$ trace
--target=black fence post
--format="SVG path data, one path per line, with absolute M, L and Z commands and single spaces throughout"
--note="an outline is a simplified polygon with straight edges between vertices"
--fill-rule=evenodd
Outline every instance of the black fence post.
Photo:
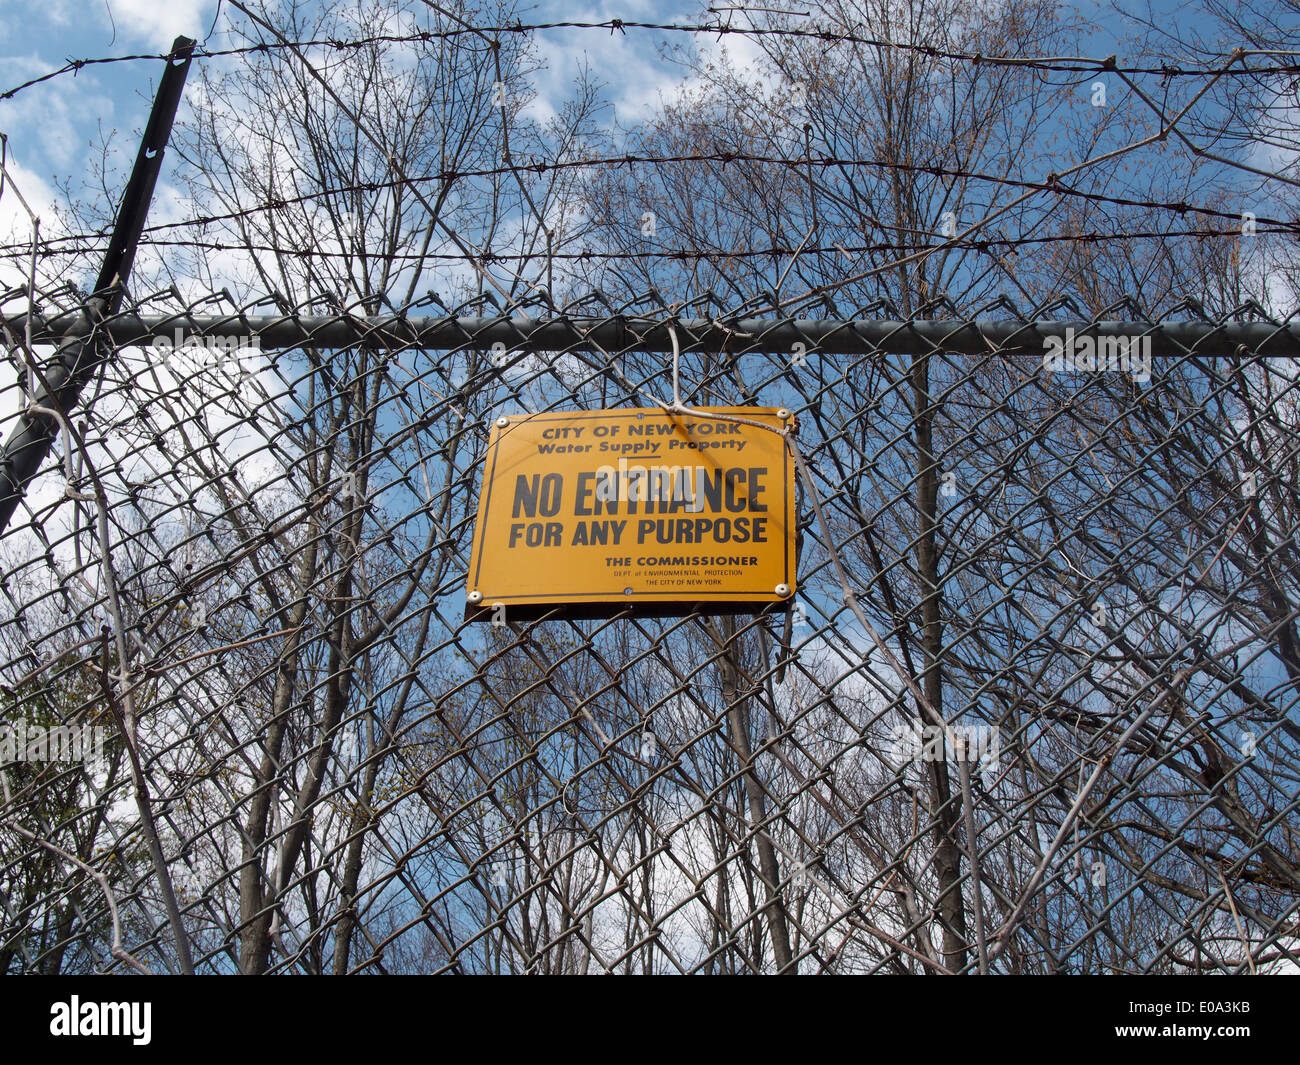
M 59 432 L 59 420 L 47 410 L 70 416 L 85 385 L 113 350 L 99 326 L 106 317 L 118 312 L 141 235 L 196 42 L 183 36 L 174 41 L 129 180 L 122 197 L 95 289 L 79 315 L 79 322 L 44 371 L 33 398 L 0 452 L 0 532 L 4 532 L 26 489 L 50 453 Z

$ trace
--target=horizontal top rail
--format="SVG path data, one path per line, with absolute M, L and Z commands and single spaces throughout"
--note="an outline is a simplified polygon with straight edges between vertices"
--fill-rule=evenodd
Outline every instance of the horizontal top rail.
M 1044 352 L 1048 337 L 1149 338 L 1152 355 L 1174 355 L 1194 349 L 1249 347 L 1256 354 L 1300 357 L 1300 325 L 1262 322 L 1152 321 L 862 320 L 753 318 L 732 319 L 685 319 L 634 317 L 412 317 L 192 315 L 116 316 L 102 325 L 113 345 L 148 344 L 159 338 L 215 337 L 255 336 L 261 348 L 288 348 L 308 345 L 320 348 L 343 348 L 372 342 L 430 349 L 480 348 L 503 342 L 509 350 L 671 351 L 670 327 L 675 327 L 684 350 L 772 353 L 790 351 L 798 343 L 826 354 L 855 354 L 881 351 L 916 355 L 937 350 L 971 354 Z M 87 332 L 87 321 L 78 311 L 33 322 L 33 341 L 50 343 Z M 24 335 L 26 315 L 0 316 L 0 324 L 19 335 Z

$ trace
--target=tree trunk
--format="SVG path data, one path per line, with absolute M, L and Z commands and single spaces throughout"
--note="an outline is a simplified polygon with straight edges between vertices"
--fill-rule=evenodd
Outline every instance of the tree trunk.
M 918 707 L 921 724 L 943 726 L 943 676 L 941 662 L 943 651 L 942 598 L 937 541 L 939 473 L 932 450 L 934 408 L 929 394 L 929 355 L 915 357 L 912 368 L 915 437 L 917 448 L 917 508 L 918 512 L 917 567 L 923 595 L 921 606 L 925 666 L 920 685 L 926 699 L 940 719 L 934 722 Z M 956 971 L 965 967 L 967 960 L 967 937 L 961 885 L 961 857 L 957 842 L 959 811 L 952 801 L 945 745 L 944 756 L 925 761 L 930 793 L 930 812 L 934 822 L 935 857 L 934 867 L 939 887 L 936 907 L 943 932 L 944 965 Z

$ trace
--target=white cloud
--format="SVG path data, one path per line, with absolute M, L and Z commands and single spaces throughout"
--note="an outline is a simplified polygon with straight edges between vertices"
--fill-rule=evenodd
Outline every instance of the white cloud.
M 88 142 L 94 131 L 94 122 L 98 121 L 106 132 L 112 128 L 116 112 L 113 98 L 105 92 L 97 69 L 88 67 L 75 76 L 63 75 L 27 89 L 8 100 L 0 101 L 0 129 L 9 135 L 11 156 L 17 150 L 32 164 L 47 164 L 51 170 L 78 173 L 86 169 Z M 4 57 L 5 87 L 9 88 L 29 79 L 47 74 L 60 66 L 60 62 L 45 57 L 8 55 Z
M 63 233 L 65 229 L 53 210 L 57 199 L 54 190 L 35 173 L 18 163 L 11 150 L 5 165 L 6 173 L 3 191 L 0 195 L 0 245 L 29 245 L 33 234 L 33 213 L 40 221 L 40 236 L 44 239 Z M 26 253 L 12 257 L 7 254 L 0 258 L 0 289 L 21 289 L 27 286 L 30 260 Z M 38 265 L 37 284 L 49 280 Z M 5 305 L 5 311 L 25 310 L 25 306 Z
M 211 0 L 167 0 L 166 4 L 155 0 L 106 0 L 120 36 L 143 40 L 162 51 L 168 49 L 176 36 L 183 35 L 199 39 L 205 35 L 212 21 L 214 6 Z
M 542 122 L 551 119 L 558 108 L 554 105 L 568 98 L 572 84 L 582 66 L 588 66 L 596 80 L 605 84 L 605 92 L 621 122 L 628 123 L 649 118 L 663 100 L 672 100 L 683 71 L 660 58 L 656 44 L 665 36 L 660 32 L 637 29 L 623 31 L 562 29 L 538 33 L 534 38 L 540 55 L 548 66 L 536 79 L 537 100 L 530 106 L 529 115 Z M 684 5 L 679 12 L 666 12 L 662 6 L 642 0 L 623 0 L 617 4 L 602 2 L 574 9 L 571 4 L 539 4 L 534 21 L 603 22 L 615 19 L 664 23 L 691 21 Z
M 54 190 L 36 174 L 18 162 L 11 151 L 5 164 L 6 176 L 3 192 L 0 196 L 0 231 L 6 244 L 12 240 L 23 240 L 30 237 L 32 227 L 31 213 L 42 219 L 43 225 L 52 221 L 55 198 Z

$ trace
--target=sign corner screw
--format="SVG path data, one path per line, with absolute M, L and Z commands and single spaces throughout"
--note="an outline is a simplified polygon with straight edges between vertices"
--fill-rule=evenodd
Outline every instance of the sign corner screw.
M 791 590 L 788 584 L 784 583 L 779 583 L 774 589 L 776 596 L 784 598 L 790 595 Z
M 506 416 L 501 416 L 496 421 L 496 427 L 503 428 L 509 425 L 509 418 Z
M 469 603 L 476 604 L 482 601 L 483 597 L 483 592 L 476 590 L 468 592 L 467 597 Z

